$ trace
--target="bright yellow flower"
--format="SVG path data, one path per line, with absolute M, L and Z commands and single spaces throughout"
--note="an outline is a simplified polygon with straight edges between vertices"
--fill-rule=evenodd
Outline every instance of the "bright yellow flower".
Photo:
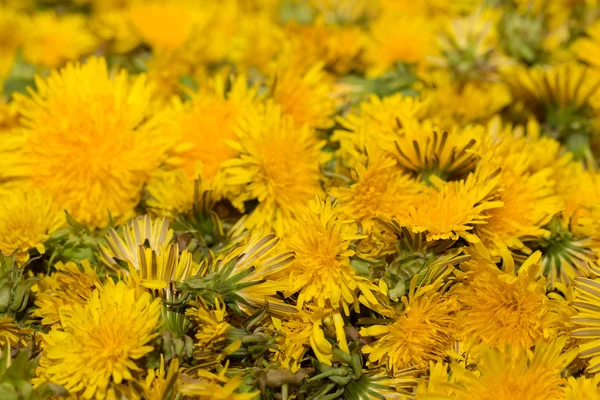
M 271 96 L 275 103 L 279 105 L 283 114 L 292 117 L 297 126 L 305 125 L 311 128 L 327 129 L 333 125 L 332 117 L 335 112 L 335 103 L 332 94 L 332 85 L 330 79 L 323 70 L 323 65 L 319 63 L 305 67 L 302 61 L 292 58 L 288 60 L 279 61 L 272 75 L 270 84 Z
M 136 296 L 136 290 L 128 287 L 121 281 L 114 283 L 110 278 L 106 285 L 95 290 L 86 304 L 61 308 L 60 321 L 63 330 L 53 330 L 43 338 L 46 344 L 43 355 L 51 362 L 45 371 L 45 375 L 49 380 L 62 385 L 72 393 L 78 393 L 83 399 L 104 398 L 111 382 L 117 384 L 135 379 L 133 374 L 141 370 L 135 363 L 154 349 L 148 343 L 157 335 L 156 331 L 159 325 L 160 309 L 160 300 L 156 299 L 152 301 L 150 295 L 146 293 Z
M 547 344 L 537 344 L 532 354 L 527 350 L 516 352 L 508 346 L 504 348 L 482 348 L 482 357 L 475 370 L 459 364 L 451 364 L 452 384 L 439 387 L 451 391 L 452 395 L 441 396 L 437 393 L 429 393 L 420 397 L 425 400 L 442 399 L 473 400 L 510 400 L 517 399 L 540 400 L 564 400 L 564 385 L 566 381 L 561 375 L 562 370 L 575 358 L 573 351 L 562 352 L 566 341 L 566 337 L 561 337 Z
M 320 164 L 328 159 L 327 153 L 321 152 L 324 142 L 318 140 L 314 132 L 308 128 L 295 126 L 291 117 L 282 115 L 279 108 L 270 103 L 265 106 L 258 107 L 246 116 L 236 131 L 239 139 L 239 143 L 231 143 L 239 153 L 238 158 L 225 162 L 227 185 L 246 185 L 243 193 L 238 196 L 234 204 L 241 207 L 244 200 L 257 199 L 259 204 L 246 221 L 246 226 L 250 229 L 265 227 L 274 229 L 279 234 L 283 233 L 285 221 L 289 221 L 316 195 L 321 192 L 320 181 Z
M 74 61 L 93 50 L 97 43 L 96 39 L 86 26 L 86 19 L 81 15 L 72 14 L 58 15 L 53 12 L 40 12 L 33 15 L 27 29 L 27 34 L 23 48 L 23 58 L 33 64 L 48 68 L 58 68 L 68 61 Z
M 597 71 L 575 62 L 571 62 L 550 67 L 546 69 L 517 67 L 506 72 L 505 78 L 511 90 L 514 100 L 522 104 L 527 112 L 531 112 L 545 127 L 545 133 L 566 143 L 577 156 L 583 158 L 590 158 L 589 151 L 583 144 L 587 144 L 600 125 L 600 120 L 597 116 L 600 108 L 600 75 Z
M 268 304 L 269 311 L 275 315 L 287 315 L 296 311 L 295 307 L 283 303 L 278 293 L 287 291 L 290 285 L 279 278 L 287 275 L 287 270 L 293 259 L 293 253 L 277 249 L 280 240 L 271 234 L 265 236 L 258 233 L 248 237 L 245 241 L 236 243 L 229 251 L 213 260 L 205 258 L 200 265 L 196 278 L 203 279 L 207 277 L 214 278 L 218 275 L 219 285 L 224 290 L 220 293 L 229 298 L 228 306 L 240 313 L 251 314 Z
M 352 241 L 359 238 L 355 222 L 351 220 L 343 220 L 333 206 L 328 198 L 325 202 L 317 201 L 312 202 L 308 211 L 299 217 L 297 221 L 290 226 L 285 242 L 287 248 L 295 253 L 294 262 L 290 268 L 289 281 L 291 288 L 286 294 L 288 296 L 298 291 L 297 305 L 301 308 L 305 303 L 312 304 L 321 308 L 328 307 L 336 309 L 343 308 L 348 315 L 348 307 L 357 304 L 358 292 L 367 290 L 370 285 L 364 278 L 357 277 L 349 259 L 355 253 L 350 248 Z
M 417 63 L 424 61 L 426 57 L 433 55 L 436 49 L 436 26 L 423 17 L 411 16 L 400 14 L 384 14 L 370 24 L 370 40 L 367 41 L 365 58 L 369 67 L 369 75 L 378 76 L 392 68 L 396 62 Z
M 101 245 L 100 248 L 101 259 L 107 267 L 118 270 L 121 269 L 116 260 L 124 261 L 136 269 L 140 269 L 140 259 L 139 246 L 147 246 L 152 250 L 159 254 L 166 249 L 173 238 L 173 232 L 169 227 L 169 221 L 165 218 L 158 218 L 153 220 L 147 215 L 132 219 L 128 223 L 121 226 L 119 230 L 111 229 L 106 236 L 106 245 Z
M 138 249 L 139 269 L 131 265 L 129 270 L 131 274 L 133 281 L 150 290 L 156 296 L 161 296 L 164 298 L 169 298 L 173 290 L 170 284 L 173 282 L 180 282 L 191 276 L 197 271 L 198 267 L 192 260 L 192 255 L 189 251 L 183 250 L 180 254 L 178 243 L 174 243 L 157 251 L 150 248 Z
M 527 252 L 527 246 L 520 240 L 546 236 L 549 232 L 542 228 L 556 214 L 561 210 L 562 203 L 553 191 L 555 182 L 552 178 L 553 171 L 549 168 L 533 173 L 527 172 L 527 165 L 514 157 L 505 159 L 500 175 L 500 185 L 497 190 L 499 200 L 503 202 L 503 207 L 489 209 L 486 214 L 490 216 L 486 224 L 477 227 L 477 234 L 496 255 L 499 248 L 523 249 Z M 518 153 L 512 153 L 521 155 L 525 156 L 528 154 Z
M 65 215 L 51 198 L 40 191 L 32 189 L 15 188 L 2 193 L 0 204 L 0 254 L 9 255 L 16 251 L 17 260 L 22 263 L 30 259 L 29 250 L 34 248 L 42 255 L 45 251 L 44 242 L 48 240 L 51 234 L 65 225 Z
M 479 159 L 479 149 L 482 138 L 485 132 L 481 126 L 468 126 L 463 129 L 453 129 L 449 132 L 441 132 L 430 124 L 426 122 L 402 129 L 395 139 L 394 146 L 391 150 L 401 168 L 427 182 L 430 176 L 434 175 L 444 180 L 455 180 L 465 178 L 469 173 L 474 171 Z
M 44 277 L 38 284 L 38 289 L 35 299 L 35 307 L 32 316 L 42 318 L 41 324 L 46 325 L 50 325 L 54 324 L 60 320 L 59 311 L 61 307 L 66 306 L 84 305 L 92 295 L 94 289 L 101 284 L 95 270 L 92 269 L 88 260 L 83 260 L 80 267 L 74 262 L 70 261 L 66 263 L 59 262 L 54 265 L 56 272 Z
M 66 209 L 77 221 L 98 228 L 106 226 L 109 222 L 109 216 L 118 219 L 131 215 L 140 198 L 142 186 L 163 159 L 166 145 L 160 137 L 161 125 L 157 117 L 150 117 L 147 112 L 153 93 L 152 87 L 147 84 L 143 75 L 132 80 L 124 69 L 111 78 L 104 59 L 90 58 L 85 65 L 71 64 L 46 78 L 36 80 L 37 91 L 31 93 L 32 97 L 16 96 L 24 128 L 25 142 L 21 156 L 24 167 L 24 174 L 32 185 L 51 194 L 59 206 Z
M 464 238 L 470 241 L 478 241 L 477 237 L 472 232 L 474 225 L 485 224 L 488 218 L 484 211 L 502 206 L 502 201 L 486 200 L 498 183 L 498 177 L 479 178 L 480 174 L 476 174 L 469 174 L 465 180 L 446 182 L 442 181 L 434 175 L 429 179 L 434 186 L 416 196 L 406 209 L 399 211 L 396 219 L 400 225 L 409 227 L 414 233 L 427 232 L 427 240 L 452 239 Z
M 348 187 L 337 187 L 329 189 L 328 193 L 336 199 L 338 212 L 360 223 L 365 232 L 370 232 L 373 224 L 372 218 L 381 216 L 391 219 L 399 209 L 408 203 L 411 198 L 424 188 L 423 186 L 401 171 L 395 161 L 390 157 L 377 150 L 373 150 L 370 155 L 366 166 L 358 164 L 352 172 L 352 178 L 355 183 Z
M 196 349 L 194 353 L 195 358 L 202 361 L 206 359 L 210 363 L 218 362 L 222 358 L 219 354 L 226 350 L 227 331 L 232 327 L 227 321 L 228 317 L 226 307 L 215 297 L 215 304 L 214 308 L 209 307 L 207 303 L 200 299 L 198 301 L 190 303 L 190 307 L 185 312 L 186 316 L 192 320 L 196 326 L 195 341 L 194 345 Z
M 307 351 L 311 348 L 320 362 L 331 366 L 333 358 L 333 345 L 325 338 L 324 325 L 330 331 L 336 333 L 339 347 L 342 351 L 349 352 L 346 336 L 344 332 L 344 322 L 341 313 L 329 310 L 310 307 L 308 310 L 301 310 L 297 313 L 292 315 L 284 322 L 274 318 L 274 325 L 278 332 L 276 358 L 281 366 L 294 372 L 298 371 Z
M 463 85 L 470 81 L 483 82 L 497 79 L 498 70 L 510 62 L 500 50 L 501 48 L 498 43 L 498 33 L 494 26 L 502 15 L 501 10 L 490 8 L 480 8 L 466 16 L 449 20 L 443 27 L 443 32 L 438 38 L 438 50 L 439 56 L 429 58 L 431 65 L 450 74 L 455 84 Z
M 452 290 L 457 294 L 461 308 L 457 315 L 459 322 L 457 329 L 457 338 L 473 345 L 503 346 L 510 345 L 517 350 L 524 350 L 556 334 L 554 314 L 552 310 L 553 304 L 546 296 L 545 280 L 535 278 L 539 273 L 539 261 L 541 254 L 537 251 L 521 266 L 517 275 L 513 272 L 501 272 L 495 264 L 479 255 L 474 254 L 474 259 L 462 265 L 463 270 L 468 271 L 462 282 Z
M 394 374 L 399 370 L 411 367 L 426 368 L 429 362 L 443 356 L 450 346 L 455 329 L 463 322 L 455 316 L 458 309 L 457 298 L 451 294 L 442 292 L 443 280 L 438 280 L 432 284 L 415 288 L 416 280 L 412 280 L 409 295 L 401 298 L 404 309 L 400 313 L 392 316 L 393 322 L 387 325 L 378 325 L 362 328 L 360 332 L 362 336 L 369 336 L 377 338 L 374 342 L 363 347 L 363 352 L 367 354 L 369 362 L 386 368 Z

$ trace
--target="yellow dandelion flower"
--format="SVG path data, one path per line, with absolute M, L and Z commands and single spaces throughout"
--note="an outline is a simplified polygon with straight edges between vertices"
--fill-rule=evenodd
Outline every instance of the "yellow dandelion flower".
M 429 362 L 441 357 L 449 348 L 452 341 L 454 331 L 461 320 L 456 318 L 458 307 L 457 297 L 447 292 L 443 293 L 441 289 L 443 282 L 439 279 L 429 285 L 416 288 L 416 279 L 413 279 L 408 296 L 404 296 L 401 300 L 405 309 L 392 317 L 393 321 L 387 325 L 376 325 L 360 329 L 361 336 L 375 337 L 376 341 L 363 347 L 363 352 L 368 355 L 369 362 L 384 367 L 395 375 L 396 371 L 411 367 L 426 368 Z
M 398 212 L 396 219 L 400 225 L 410 227 L 413 233 L 427 232 L 426 240 L 455 239 L 462 237 L 470 241 L 479 241 L 472 232 L 474 225 L 485 224 L 488 218 L 484 211 L 502 206 L 503 202 L 494 200 L 486 200 L 498 183 L 498 177 L 479 178 L 479 174 L 472 173 L 464 180 L 459 181 L 443 182 L 433 174 L 429 179 L 434 186 L 414 197 L 412 202 L 405 209 Z
M 145 187 L 148 197 L 145 202 L 150 212 L 159 217 L 173 217 L 191 210 L 194 202 L 195 184 L 182 169 L 173 169 L 168 171 L 162 170 L 158 170 L 150 179 Z
M 9 317 L 2 317 L 0 320 L 0 345 L 3 349 L 14 346 L 18 344 L 25 346 L 27 345 L 27 340 L 31 337 L 33 333 L 33 329 L 29 328 L 20 327 L 13 318 Z
M 225 142 L 237 140 L 235 129 L 238 121 L 250 106 L 256 104 L 257 86 L 249 86 L 246 76 L 242 75 L 235 78 L 221 75 L 212 80 L 208 88 L 192 96 L 191 101 L 179 106 L 179 114 L 175 117 L 177 126 L 175 134 L 177 142 L 186 147 L 178 156 L 181 160 L 181 167 L 191 180 L 198 177 L 200 170 L 203 182 L 218 184 L 216 177 L 221 168 L 223 162 L 236 156 L 238 152 Z
M 38 190 L 17 188 L 2 194 L 2 200 L 0 204 L 0 253 L 4 255 L 10 255 L 16 251 L 17 260 L 22 263 L 29 259 L 29 249 L 35 249 L 41 254 L 45 253 L 44 242 L 48 240 L 51 234 L 65 225 L 65 215 L 51 198 Z
M 326 333 L 337 339 L 338 346 L 343 352 L 350 353 L 346 335 L 344 329 L 345 325 L 344 320 L 340 312 L 332 309 L 323 309 L 311 306 L 290 315 L 284 322 L 277 318 L 273 318 L 273 324 L 277 331 L 276 341 L 275 360 L 284 368 L 289 369 L 295 373 L 300 369 L 300 364 L 304 359 L 307 352 L 312 349 L 316 357 L 321 363 L 332 366 L 332 361 L 343 361 L 334 355 L 334 345 L 326 338 Z
M 497 191 L 499 198 L 503 203 L 502 207 L 491 209 L 485 213 L 490 216 L 486 224 L 477 227 L 477 234 L 496 256 L 498 247 L 529 250 L 521 239 L 546 236 L 549 232 L 541 227 L 548 223 L 552 217 L 562 209 L 562 202 L 554 193 L 553 170 L 549 168 L 533 173 L 527 171 L 527 165 L 516 160 L 505 159 L 500 175 L 500 185 Z
M 508 58 L 499 50 L 498 37 L 495 25 L 502 14 L 499 10 L 492 8 L 480 8 L 466 16 L 449 20 L 443 27 L 443 32 L 438 38 L 438 55 L 429 58 L 430 63 L 435 67 L 449 73 L 457 84 L 462 85 L 470 81 L 493 81 L 497 76 L 499 69 L 509 64 Z
M 455 180 L 464 178 L 475 169 L 480 157 L 478 152 L 482 138 L 485 132 L 482 126 L 470 126 L 463 129 L 454 129 L 449 132 L 440 132 L 428 123 L 422 123 L 402 130 L 394 142 L 395 151 L 393 153 L 400 167 L 427 182 L 430 176 L 434 175 L 445 180 Z
M 590 373 L 597 373 L 600 369 L 600 330 L 597 323 L 600 312 L 600 282 L 596 279 L 583 278 L 579 277 L 575 279 L 575 298 L 573 302 L 573 306 L 578 312 L 570 319 L 575 326 L 570 335 L 579 340 L 579 357 L 590 360 L 586 370 Z
M 380 151 L 374 150 L 368 155 L 369 159 L 367 165 L 358 164 L 352 172 L 352 178 L 355 183 L 348 187 L 329 188 L 328 193 L 336 199 L 338 212 L 360 223 L 366 232 L 370 232 L 373 225 L 372 218 L 381 216 L 391 219 L 396 213 L 399 208 L 408 203 L 412 196 L 416 195 L 423 187 L 400 170 L 395 160 Z
M 97 228 L 107 226 L 110 216 L 117 219 L 131 215 L 140 198 L 142 186 L 162 160 L 166 145 L 159 136 L 160 128 L 159 117 L 151 118 L 145 113 L 152 99 L 152 87 L 148 86 L 143 75 L 131 80 L 125 70 L 121 70 L 113 79 L 110 75 L 104 59 L 90 58 L 85 65 L 72 64 L 44 79 L 36 79 L 37 92 L 31 91 L 31 98 L 20 95 L 16 96 L 19 111 L 23 117 L 25 141 L 22 151 L 24 174 L 32 185 L 51 194 L 59 206 L 66 209 L 77 221 Z
M 198 301 L 190 303 L 190 307 L 186 310 L 185 314 L 196 326 L 195 340 L 194 347 L 195 345 L 194 357 L 199 360 L 206 360 L 211 363 L 218 362 L 222 357 L 217 354 L 225 350 L 224 356 L 227 351 L 226 347 L 227 331 L 232 327 L 227 321 L 227 311 L 223 303 L 222 305 L 216 297 L 215 299 L 215 306 L 211 309 L 207 303 L 200 299 Z
M 456 317 L 461 322 L 457 328 L 457 339 L 476 345 L 501 346 L 510 345 L 517 350 L 527 349 L 552 335 L 555 321 L 552 310 L 552 303 L 545 295 L 546 289 L 544 280 L 535 278 L 539 273 L 539 262 L 541 254 L 537 251 L 520 267 L 518 275 L 500 271 L 494 263 L 478 255 L 471 261 L 462 264 L 463 269 L 468 271 L 462 283 L 452 289 L 458 297 L 461 308 Z
M 133 374 L 141 369 L 135 363 L 153 349 L 148 343 L 157 335 L 156 331 L 159 325 L 160 311 L 160 300 L 156 299 L 152 301 L 150 295 L 146 293 L 136 296 L 136 290 L 128 287 L 121 281 L 115 284 L 110 278 L 106 285 L 95 290 L 86 304 L 62 308 L 60 315 L 61 330 L 53 330 L 43 338 L 46 343 L 43 355 L 51 362 L 45 371 L 45 376 L 50 380 L 63 386 L 72 393 L 78 393 L 83 399 L 104 398 L 110 384 L 133 380 Z
M 321 308 L 330 307 L 335 309 L 344 308 L 348 314 L 348 306 L 357 303 L 357 292 L 370 286 L 366 280 L 357 276 L 354 269 L 350 264 L 349 258 L 355 253 L 350 248 L 352 241 L 361 237 L 357 233 L 357 226 L 353 220 L 342 220 L 328 197 L 325 202 L 317 201 L 312 202 L 309 210 L 302 215 L 290 228 L 284 244 L 288 249 L 294 252 L 295 258 L 289 273 L 289 283 L 291 287 L 287 295 L 298 292 L 297 307 L 302 307 L 304 303 L 313 304 Z
M 138 248 L 139 271 L 132 265 L 130 271 L 133 281 L 138 282 L 144 287 L 150 290 L 155 296 L 159 295 L 168 297 L 172 293 L 171 282 L 181 282 L 196 272 L 198 267 L 192 260 L 192 254 L 186 250 L 179 252 L 179 247 L 177 243 L 172 243 L 166 248 L 161 249 L 157 251 L 150 248 Z
M 73 61 L 92 51 L 98 42 L 86 26 L 86 19 L 81 15 L 72 14 L 58 15 L 53 12 L 39 12 L 32 17 L 27 29 L 27 34 L 23 47 L 23 58 L 33 64 L 48 68 L 58 68 L 68 61 Z
M 575 62 L 570 62 L 545 69 L 537 68 L 517 68 L 507 71 L 505 79 L 510 87 L 514 99 L 521 102 L 544 126 L 545 133 L 566 143 L 570 149 L 579 157 L 589 157 L 586 145 L 600 123 L 597 117 L 597 111 L 600 106 L 595 98 L 599 98 L 600 76 L 597 72 Z
M 335 101 L 332 95 L 332 85 L 329 78 L 323 70 L 323 65 L 319 63 L 305 67 L 303 61 L 293 58 L 279 61 L 272 75 L 270 86 L 270 94 L 275 103 L 279 105 L 283 114 L 292 117 L 296 125 L 301 126 L 305 125 L 311 128 L 327 129 L 333 125 L 332 117 L 335 112 Z
M 279 108 L 270 103 L 263 107 L 258 107 L 243 120 L 236 132 L 239 138 L 239 143 L 231 143 L 239 153 L 238 158 L 225 162 L 227 184 L 232 185 L 246 185 L 244 193 L 237 197 L 234 204 L 241 206 L 244 200 L 256 199 L 259 204 L 246 221 L 246 226 L 250 229 L 265 227 L 274 229 L 279 234 L 283 233 L 285 221 L 289 221 L 299 211 L 316 195 L 321 192 L 319 167 L 321 163 L 327 160 L 328 156 L 320 150 L 325 143 L 316 138 L 315 133 L 306 127 L 297 127 L 291 118 L 283 116 Z
M 436 393 L 429 394 L 422 396 L 424 400 L 440 398 L 466 400 L 511 400 L 515 398 L 537 400 L 559 400 L 564 399 L 564 385 L 567 381 L 561 375 L 562 370 L 572 361 L 575 355 L 572 351 L 562 352 L 566 341 L 566 337 L 561 337 L 547 344 L 537 344 L 532 355 L 527 349 L 516 353 L 508 346 L 504 348 L 483 348 L 481 362 L 477 364 L 477 370 L 472 370 L 463 365 L 457 364 L 452 364 L 451 369 L 452 378 L 454 382 L 450 384 L 452 395 L 443 397 Z
M 401 14 L 384 14 L 370 24 L 370 35 L 366 45 L 365 59 L 369 67 L 368 71 L 371 76 L 377 76 L 394 66 L 395 62 L 420 63 L 435 52 L 436 48 L 435 24 L 420 16 L 408 16 Z
M 192 292 L 197 289 L 202 291 L 207 289 L 211 292 L 216 292 L 221 294 L 229 307 L 239 314 L 251 314 L 267 304 L 269 311 L 276 315 L 287 315 L 296 311 L 293 306 L 285 304 L 278 296 L 278 292 L 286 291 L 290 285 L 279 278 L 285 274 L 293 259 L 291 252 L 276 250 L 280 241 L 273 233 L 265 236 L 258 233 L 251 236 L 244 242 L 238 242 L 226 253 L 214 259 L 207 258 L 203 260 L 195 277 L 190 277 L 181 287 Z
M 169 227 L 169 221 L 165 218 L 160 218 L 153 220 L 147 214 L 133 219 L 119 228 L 119 230 L 111 229 L 106 236 L 106 245 L 100 245 L 101 259 L 105 265 L 113 269 L 120 270 L 117 260 L 121 260 L 132 266 L 136 269 L 140 269 L 140 255 L 139 250 L 140 246 L 147 246 L 156 253 L 160 253 L 167 248 L 173 237 L 173 232 Z
M 70 261 L 66 263 L 59 262 L 54 265 L 56 272 L 44 277 L 38 284 L 38 289 L 35 300 L 35 308 L 32 315 L 35 317 L 42 318 L 41 324 L 46 325 L 51 325 L 56 323 L 60 320 L 59 311 L 61 307 L 66 306 L 84 305 L 92 295 L 95 288 L 99 286 L 100 282 L 96 272 L 92 269 L 88 260 L 83 260 L 80 267 L 74 262 Z

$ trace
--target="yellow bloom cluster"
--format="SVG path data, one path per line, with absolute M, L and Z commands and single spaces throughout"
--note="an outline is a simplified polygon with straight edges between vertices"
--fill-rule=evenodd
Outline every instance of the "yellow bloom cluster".
M 600 399 L 600 1 L 587 0 L 1 0 L 0 11 L 0 399 L 199 400 L 386 400 L 559 400 Z

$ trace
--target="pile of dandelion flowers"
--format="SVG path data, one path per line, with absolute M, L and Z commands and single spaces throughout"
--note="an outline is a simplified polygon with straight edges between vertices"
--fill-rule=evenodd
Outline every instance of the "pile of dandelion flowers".
M 226 173 L 227 185 L 245 185 L 244 192 L 234 199 L 234 204 L 241 208 L 246 200 L 256 199 L 259 204 L 246 220 L 246 225 L 249 229 L 274 228 L 276 233 L 283 234 L 285 221 L 293 220 L 294 214 L 300 211 L 313 197 L 321 192 L 320 181 L 320 165 L 330 157 L 321 150 L 325 143 L 317 139 L 315 132 L 306 127 L 298 127 L 289 116 L 283 116 L 279 107 L 269 102 L 263 106 L 256 106 L 239 124 L 236 130 L 238 141 L 229 143 L 240 153 L 237 158 L 223 163 Z
M 156 299 L 152 301 L 148 293 L 136 294 L 136 289 L 130 288 L 123 282 L 114 283 L 110 279 L 104 286 L 95 290 L 92 296 L 84 306 L 76 305 L 61 310 L 60 323 L 62 330 L 57 329 L 44 336 L 45 346 L 44 356 L 50 363 L 44 374 L 52 381 L 62 385 L 72 393 L 80 393 L 83 399 L 103 398 L 111 382 L 118 384 L 124 381 L 134 379 L 133 373 L 140 370 L 135 362 L 154 349 L 148 343 L 157 335 L 156 331 L 159 325 L 160 309 L 160 300 Z
M 358 291 L 370 293 L 372 285 L 367 280 L 356 275 L 354 268 L 350 264 L 350 257 L 354 255 L 354 251 L 350 247 L 352 241 L 364 237 L 357 234 L 357 226 L 353 220 L 346 220 L 341 217 L 329 198 L 323 201 L 317 199 L 311 202 L 308 210 L 293 223 L 285 240 L 286 248 L 294 252 L 295 258 L 290 270 L 288 281 L 291 288 L 286 294 L 286 297 L 294 293 L 298 292 L 297 305 L 301 308 L 306 303 L 312 304 L 321 308 L 328 307 L 335 309 L 343 309 L 345 313 L 349 313 L 349 306 L 358 305 Z
M 167 145 L 166 140 L 160 137 L 162 118 L 158 115 L 148 119 L 147 111 L 151 102 L 153 89 L 147 82 L 143 74 L 132 80 L 124 69 L 113 77 L 109 72 L 105 60 L 100 58 L 89 58 L 85 64 L 70 64 L 44 79 L 36 78 L 36 91 L 29 89 L 31 98 L 21 95 L 14 95 L 21 115 L 25 142 L 21 153 L 24 166 L 23 174 L 32 185 L 52 195 L 60 207 L 64 208 L 78 221 L 94 228 L 102 228 L 108 224 L 111 217 L 118 220 L 132 215 L 141 195 L 142 186 L 163 159 Z

